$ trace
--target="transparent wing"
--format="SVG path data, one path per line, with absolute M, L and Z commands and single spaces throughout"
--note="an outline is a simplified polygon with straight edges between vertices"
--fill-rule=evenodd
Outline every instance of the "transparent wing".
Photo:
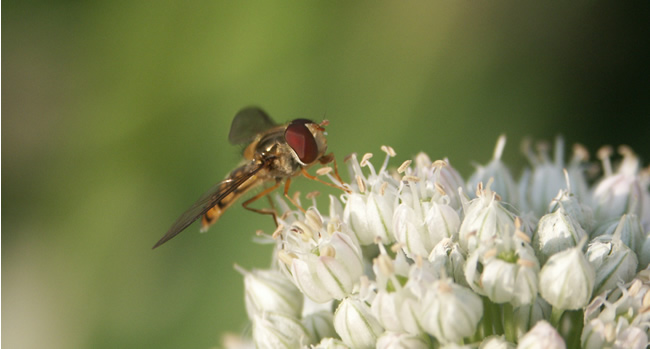
M 153 247 L 154 249 L 168 241 L 180 233 L 214 206 L 225 197 L 234 191 L 264 167 L 267 163 L 258 163 L 252 162 L 234 171 L 235 175 L 221 182 L 216 184 L 207 191 L 187 210 L 177 219 L 167 232 Z
M 235 145 L 252 141 L 256 135 L 269 129 L 277 125 L 262 109 L 255 107 L 248 107 L 239 111 L 235 116 L 232 122 L 228 138 L 230 143 Z

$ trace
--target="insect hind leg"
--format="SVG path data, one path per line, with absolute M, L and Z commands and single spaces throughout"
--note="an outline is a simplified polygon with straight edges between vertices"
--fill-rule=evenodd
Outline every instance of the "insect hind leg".
M 272 215 L 274 221 L 277 227 L 278 224 L 276 211 L 272 209 L 257 209 L 249 206 L 250 204 L 267 195 L 280 186 L 281 181 L 277 181 L 274 185 L 264 190 L 253 197 L 245 201 L 242 205 L 245 209 L 261 214 Z

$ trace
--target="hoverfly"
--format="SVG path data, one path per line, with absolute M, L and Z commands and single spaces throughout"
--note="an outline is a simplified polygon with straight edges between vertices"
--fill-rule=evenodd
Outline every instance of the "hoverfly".
M 261 184 L 274 181 L 274 184 L 243 203 L 243 207 L 254 212 L 273 215 L 277 225 L 275 211 L 248 207 L 251 203 L 267 195 L 277 188 L 284 181 L 284 194 L 293 204 L 302 209 L 288 194 L 291 178 L 301 174 L 330 186 L 346 190 L 342 187 L 322 180 L 309 174 L 306 169 L 318 162 L 325 164 L 334 161 L 334 172 L 339 183 L 343 183 L 339 176 L 333 154 L 326 155 L 327 145 L 324 128 L 328 123 L 327 119 L 319 124 L 307 119 L 296 119 L 284 125 L 276 125 L 263 110 L 255 107 L 249 107 L 243 109 L 236 114 L 232 122 L 228 138 L 230 143 L 235 145 L 248 143 L 244 150 L 242 164 L 236 168 L 221 182 L 216 184 L 206 192 L 186 211 L 175 221 L 167 232 L 153 247 L 154 249 L 176 236 L 196 220 L 201 218 L 201 232 L 206 231 L 234 202 L 251 189 Z

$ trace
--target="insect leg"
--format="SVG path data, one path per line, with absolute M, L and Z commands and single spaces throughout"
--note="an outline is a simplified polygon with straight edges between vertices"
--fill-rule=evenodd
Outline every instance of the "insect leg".
M 317 177 L 310 174 L 303 168 L 301 171 L 302 175 L 308 178 L 319 182 L 328 186 L 342 190 L 350 194 L 350 190 L 342 186 L 335 184 L 323 181 L 323 180 Z
M 319 162 L 324 165 L 333 162 L 334 174 L 336 179 L 342 184 L 344 183 L 339 174 L 336 159 L 333 153 L 328 153 L 330 154 L 325 155 L 319 159 Z M 336 186 L 336 187 L 345 191 L 349 193 L 350 191 L 342 186 Z M 328 183 L 322 182 L 324 183 L 329 185 Z
M 301 207 L 299 203 L 290 196 L 289 195 L 288 193 L 291 181 L 291 178 L 287 178 L 284 189 L 284 195 L 293 205 L 299 209 L 304 213 L 306 212 L 304 208 Z
M 264 190 L 253 197 L 245 201 L 242 205 L 244 208 L 257 213 L 264 214 L 271 214 L 277 227 L 278 224 L 277 219 L 277 215 L 275 210 L 262 209 L 258 209 L 249 207 L 250 204 L 259 199 L 266 196 L 278 187 L 281 183 L 281 181 L 277 181 L 274 185 Z

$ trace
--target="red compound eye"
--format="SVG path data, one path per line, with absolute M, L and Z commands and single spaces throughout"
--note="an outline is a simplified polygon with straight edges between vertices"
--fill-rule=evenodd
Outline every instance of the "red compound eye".
M 295 119 L 287 127 L 285 131 L 285 139 L 287 143 L 296 153 L 301 162 L 305 164 L 309 164 L 315 161 L 318 156 L 318 147 L 314 136 L 306 125 L 308 123 L 313 123 L 312 121 L 304 119 Z

